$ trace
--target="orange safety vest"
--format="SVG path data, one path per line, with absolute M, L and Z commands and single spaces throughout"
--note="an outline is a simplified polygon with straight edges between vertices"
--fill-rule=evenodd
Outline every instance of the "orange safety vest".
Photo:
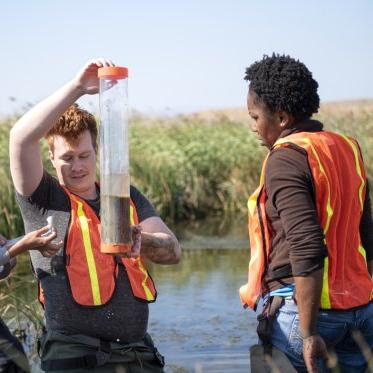
M 319 222 L 324 234 L 328 255 L 324 260 L 323 283 L 320 308 L 325 309 L 348 309 L 369 303 L 373 298 L 373 281 L 367 269 L 366 254 L 361 242 L 360 231 L 360 222 L 363 210 L 366 188 L 366 174 L 358 143 L 352 138 L 325 131 L 320 132 L 306 132 L 296 133 L 277 140 L 271 151 L 281 147 L 300 147 L 306 151 L 309 164 L 314 183 L 316 208 Z M 255 310 L 262 292 L 262 283 L 269 254 L 272 248 L 268 222 L 265 209 L 266 194 L 264 177 L 266 164 L 270 152 L 264 161 L 259 186 L 248 199 L 250 245 L 251 253 L 248 283 L 240 288 L 240 296 L 242 304 Z
M 64 250 L 66 271 L 72 295 L 76 303 L 83 306 L 99 306 L 107 304 L 113 295 L 119 271 L 117 262 L 115 257 L 110 255 L 101 253 L 100 248 L 101 241 L 100 230 L 100 220 L 88 203 L 76 195 L 69 192 L 67 188 L 63 187 L 70 200 L 71 208 L 71 215 L 66 244 Z M 153 281 L 145 267 L 142 257 L 135 258 L 119 258 L 126 270 L 134 296 L 142 301 L 151 302 L 155 301 L 157 294 Z M 139 224 L 136 209 L 131 199 L 130 204 L 130 216 L 132 225 Z M 38 294 L 43 295 L 42 288 Z

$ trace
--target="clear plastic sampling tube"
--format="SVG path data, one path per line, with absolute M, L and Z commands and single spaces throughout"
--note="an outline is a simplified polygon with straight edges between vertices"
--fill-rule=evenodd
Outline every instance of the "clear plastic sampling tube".
M 129 251 L 132 244 L 130 222 L 130 185 L 129 162 L 128 125 L 128 69 L 124 67 L 103 67 L 98 70 L 100 85 L 99 93 L 100 99 L 100 162 L 101 234 L 101 252 L 113 254 L 121 254 Z

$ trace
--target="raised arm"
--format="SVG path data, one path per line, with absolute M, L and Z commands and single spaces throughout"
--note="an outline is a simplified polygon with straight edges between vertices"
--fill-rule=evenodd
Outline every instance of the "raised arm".
M 54 93 L 39 103 L 17 121 L 10 133 L 10 164 L 11 172 L 14 184 L 17 191 L 24 196 L 28 196 L 32 194 L 40 183 L 43 173 L 43 168 L 39 143 L 43 136 L 51 129 L 58 119 L 67 109 L 71 105 L 84 94 L 94 94 L 98 92 L 98 84 L 97 71 L 99 67 L 106 66 L 114 66 L 110 60 L 102 59 L 96 59 L 88 62 L 79 72 L 74 78 Z

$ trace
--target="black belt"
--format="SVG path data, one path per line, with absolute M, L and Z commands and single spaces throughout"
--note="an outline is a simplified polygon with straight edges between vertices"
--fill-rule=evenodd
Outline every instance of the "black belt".
M 103 365 L 109 361 L 111 353 L 110 342 L 100 340 L 100 346 L 96 353 L 87 355 L 80 357 L 59 359 L 42 361 L 41 366 L 42 369 L 48 371 L 70 369 L 88 368 L 92 368 Z
M 271 338 L 272 324 L 277 312 L 284 302 L 284 298 L 279 296 L 271 296 L 265 305 L 261 314 L 257 318 L 258 322 L 257 333 L 260 339 L 263 344 L 264 352 L 270 355 L 271 351 L 272 343 Z
M 108 362 L 111 356 L 112 351 L 110 346 L 110 342 L 100 340 L 100 345 L 98 349 L 94 354 L 90 354 L 83 356 L 79 357 L 58 359 L 42 361 L 41 364 L 41 368 L 46 371 L 64 370 L 71 369 L 91 369 L 100 366 L 102 366 Z M 165 364 L 164 358 L 158 351 L 154 346 L 149 346 L 150 351 L 154 353 L 154 361 L 155 359 L 162 368 Z M 138 358 L 138 354 L 135 348 L 129 348 L 128 351 L 134 351 L 134 359 Z

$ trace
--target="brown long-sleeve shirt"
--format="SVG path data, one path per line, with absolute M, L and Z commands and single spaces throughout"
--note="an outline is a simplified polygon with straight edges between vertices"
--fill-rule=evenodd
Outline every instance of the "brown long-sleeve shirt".
M 292 276 L 305 276 L 314 271 L 322 268 L 327 251 L 323 242 L 324 236 L 321 226 L 318 222 L 313 181 L 305 150 L 283 147 L 273 151 L 268 158 L 265 176 L 265 187 L 268 198 L 265 205 L 266 213 L 271 225 L 270 233 L 271 237 L 271 250 L 268 262 L 268 268 L 264 278 L 264 293 L 294 282 Z M 368 261 L 373 259 L 373 225 L 369 192 L 369 188 L 367 188 L 363 212 L 360 224 L 360 232 L 363 246 L 366 252 L 366 256 Z M 298 123 L 290 129 L 285 129 L 279 137 L 285 137 L 292 133 L 299 132 L 312 132 L 321 131 L 323 126 L 320 122 L 313 120 L 307 120 Z

